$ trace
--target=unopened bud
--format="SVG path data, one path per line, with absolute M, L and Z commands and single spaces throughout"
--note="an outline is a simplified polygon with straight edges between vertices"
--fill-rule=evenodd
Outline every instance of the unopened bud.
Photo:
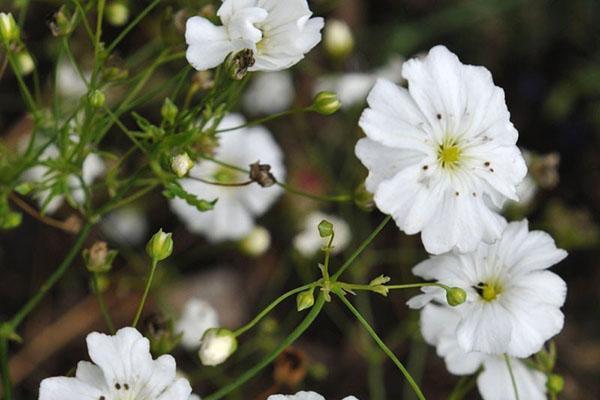
M 222 363 L 232 354 L 237 350 L 237 340 L 234 334 L 230 330 L 222 328 L 209 328 L 204 334 L 201 340 L 201 346 L 198 355 L 203 365 L 210 366 L 215 366 Z
M 161 315 L 157 314 L 152 314 L 151 316 L 145 319 L 144 324 L 146 327 L 146 336 L 149 340 L 151 353 L 156 357 L 171 353 L 174 348 L 178 345 L 181 340 L 182 334 L 175 333 L 174 322 L 170 319 L 168 319 Z
M 176 105 L 168 98 L 166 98 L 162 106 L 161 111 L 161 115 L 164 121 L 168 122 L 169 124 L 173 125 L 175 121 L 175 119 L 178 113 L 178 109 Z
M 309 308 L 313 306 L 315 301 L 313 292 L 313 288 L 310 288 L 309 290 L 299 293 L 296 298 L 297 308 L 298 311 L 302 311 Z
M 104 93 L 102 91 L 98 90 L 94 90 L 89 96 L 90 105 L 95 108 L 99 108 L 103 106 L 104 106 L 106 98 Z
M 375 206 L 374 201 L 373 194 L 368 191 L 365 186 L 364 181 L 355 189 L 353 198 L 355 203 L 361 210 L 369 212 L 373 210 Z
M 249 178 L 263 187 L 268 187 L 272 186 L 277 182 L 275 176 L 270 172 L 271 166 L 267 164 L 262 164 L 258 161 L 250 165 L 250 171 Z
M 327 238 L 332 236 L 334 232 L 334 228 L 332 223 L 326 220 L 322 220 L 319 224 L 318 227 L 319 235 L 323 238 Z
M 2 12 L 0 15 L 0 38 L 5 45 L 7 46 L 11 43 L 19 39 L 19 29 L 13 16 L 11 13 L 6 13 Z
M 240 243 L 240 248 L 244 253 L 253 257 L 257 257 L 265 253 L 269 249 L 271 242 L 271 236 L 268 230 L 261 226 L 256 226 Z
M 320 114 L 325 115 L 329 115 L 333 114 L 338 111 L 341 107 L 341 103 L 336 93 L 325 91 L 318 93 L 314 98 L 312 106 L 312 110 Z
M 194 162 L 187 153 L 183 153 L 173 157 L 171 163 L 171 168 L 174 173 L 180 178 L 186 176 L 189 171 L 194 167 Z
M 96 273 L 103 273 L 108 272 L 112 268 L 112 264 L 117 254 L 117 251 L 108 249 L 107 243 L 102 241 L 96 241 L 90 248 L 83 251 L 83 257 L 88 271 Z
M 146 249 L 148 255 L 153 259 L 159 261 L 163 260 L 167 258 L 172 254 L 173 248 L 173 242 L 171 233 L 165 233 L 161 228 L 150 240 L 147 244 Z
M 562 392 L 564 388 L 564 379 L 561 375 L 555 374 L 549 374 L 547 378 L 546 386 L 548 391 L 552 394 L 556 395 Z
M 48 23 L 50 29 L 53 35 L 57 37 L 64 36 L 71 32 L 72 28 L 70 21 L 70 17 L 65 6 L 62 6 L 58 11 L 52 14 L 51 18 Z
M 354 41 L 352 33 L 347 23 L 341 20 L 331 19 L 326 24 L 324 35 L 324 45 L 326 50 L 331 57 L 335 59 L 344 59 L 351 53 L 354 47 Z
M 106 6 L 105 13 L 107 21 L 112 25 L 118 27 L 123 26 L 128 20 L 130 15 L 128 5 L 123 1 L 113 1 Z
M 28 52 L 24 50 L 20 52 L 16 55 L 16 61 L 18 72 L 22 75 L 27 75 L 31 73 L 35 68 L 35 64 L 33 59 Z
M 457 306 L 464 303 L 467 299 L 467 295 L 466 291 L 461 288 L 456 287 L 452 287 L 446 290 L 446 297 L 447 301 L 450 306 Z

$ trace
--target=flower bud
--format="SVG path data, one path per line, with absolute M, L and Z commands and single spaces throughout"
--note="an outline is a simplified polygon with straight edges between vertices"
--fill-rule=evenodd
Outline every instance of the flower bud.
M 257 183 L 262 187 L 269 187 L 274 185 L 277 181 L 274 175 L 270 172 L 271 166 L 267 164 L 262 164 L 258 161 L 250 165 L 250 169 L 249 178 L 253 181 Z
M 89 96 L 90 105 L 95 108 L 99 108 L 105 105 L 105 99 L 106 101 L 105 95 L 102 91 L 98 90 L 94 90 Z
M 215 366 L 222 363 L 232 354 L 237 350 L 237 340 L 233 333 L 230 330 L 222 328 L 209 328 L 204 334 L 201 340 L 201 346 L 198 355 L 203 365 L 210 366 Z
M 355 203 L 361 210 L 369 212 L 373 210 L 375 206 L 373 196 L 373 194 L 368 191 L 365 186 L 364 181 L 355 189 L 353 198 Z
M 309 290 L 302 292 L 298 294 L 296 299 L 297 307 L 297 311 L 302 311 L 309 308 L 313 306 L 315 301 L 313 292 L 313 288 L 310 288 Z
M 332 236 L 334 232 L 333 224 L 327 220 L 323 220 L 319 223 L 318 227 L 319 233 L 322 238 L 327 238 Z
M 178 109 L 176 105 L 168 98 L 166 98 L 161 109 L 161 115 L 164 121 L 168 122 L 169 124 L 173 125 L 175 121 L 175 119 L 178 113 Z
M 48 23 L 50 29 L 54 37 L 64 36 L 72 32 L 71 17 L 66 8 L 66 6 L 62 6 L 59 10 L 52 14 L 51 18 Z
M 464 303 L 467 299 L 467 295 L 466 291 L 461 288 L 456 287 L 452 287 L 446 290 L 446 297 L 447 301 L 450 306 L 457 306 Z
M 266 228 L 260 226 L 256 226 L 240 243 L 240 248 L 244 253 L 253 257 L 257 257 L 265 253 L 269 249 L 271 242 L 271 236 L 269 232 Z
M 150 240 L 147 244 L 146 249 L 149 256 L 153 259 L 159 261 L 163 260 L 167 258 L 171 255 L 173 250 L 173 246 L 172 233 L 164 233 L 161 228 Z
M 187 153 L 183 153 L 173 157 L 171 163 L 171 168 L 174 173 L 180 178 L 184 177 L 194 166 L 194 162 Z
M 102 241 L 96 241 L 90 248 L 83 251 L 83 257 L 88 271 L 95 273 L 103 273 L 107 272 L 112 268 L 112 264 L 118 252 L 114 250 L 109 251 L 107 243 Z
M 35 64 L 33 59 L 28 52 L 24 50 L 20 52 L 16 55 L 16 62 L 18 70 L 21 75 L 29 75 L 35 68 Z
M 118 27 L 123 26 L 128 20 L 130 15 L 128 7 L 124 1 L 114 1 L 106 6 L 105 13 L 107 21 L 112 25 Z
M 547 377 L 546 387 L 549 393 L 552 394 L 556 395 L 562 392 L 564 388 L 564 379 L 561 375 L 555 374 L 549 374 Z
M 170 319 L 158 314 L 153 314 L 144 320 L 144 324 L 146 327 L 146 336 L 149 340 L 151 353 L 156 357 L 171 353 L 174 348 L 178 345 L 181 340 L 182 334 L 175 333 L 174 322 Z
M 0 38 L 7 47 L 10 43 L 19 39 L 19 29 L 13 16 L 12 13 L 6 13 L 2 12 L 0 15 Z
M 326 24 L 324 35 L 324 45 L 326 50 L 331 57 L 338 60 L 346 58 L 352 51 L 354 47 L 354 39 L 351 31 L 347 23 L 341 20 L 331 19 Z
M 329 115 L 333 114 L 338 111 L 341 107 L 341 103 L 338 98 L 336 93 L 325 91 L 318 93 L 315 97 L 313 101 L 312 110 L 320 114 L 325 115 Z

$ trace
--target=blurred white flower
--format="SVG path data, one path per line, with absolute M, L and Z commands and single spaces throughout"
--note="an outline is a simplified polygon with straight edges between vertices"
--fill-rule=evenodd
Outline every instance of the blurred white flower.
M 229 183 L 238 183 L 248 180 L 248 175 L 210 161 L 201 161 L 188 174 L 189 178 L 182 179 L 181 183 L 185 190 L 202 198 L 219 200 L 212 211 L 201 212 L 181 199 L 170 200 L 171 207 L 191 232 L 203 234 L 211 243 L 227 240 L 239 240 L 250 233 L 255 226 L 254 219 L 266 212 L 282 193 L 282 189 L 278 185 L 264 188 L 255 183 L 240 187 L 230 187 L 211 184 L 192 179 L 192 177 L 199 178 L 212 182 Z M 272 168 L 271 172 L 279 181 L 285 178 L 285 168 L 283 164 L 283 153 L 267 129 L 261 126 L 255 126 L 221 133 L 218 147 L 214 157 L 221 162 L 244 168 L 259 160 L 263 164 L 269 164 Z M 244 124 L 244 119 L 238 115 L 228 115 L 220 124 L 218 129 L 233 128 Z
M 217 66 L 223 62 L 228 54 L 246 49 L 252 49 L 256 63 L 248 69 L 252 71 L 276 71 L 289 68 L 301 60 L 307 52 L 320 42 L 324 22 L 322 18 L 310 18 L 312 14 L 306 0 L 224 0 L 217 13 L 223 25 L 215 26 L 207 19 L 197 16 L 188 19 L 186 26 L 187 58 L 191 65 L 198 70 L 206 70 Z
M 240 245 L 241 250 L 246 254 L 253 257 L 257 257 L 265 253 L 269 248 L 271 244 L 271 236 L 268 230 L 261 226 L 256 226 L 248 235 L 241 240 Z
M 103 233 L 111 240 L 120 244 L 137 245 L 143 242 L 147 237 L 149 227 L 147 219 L 142 210 L 134 207 L 123 207 L 109 213 L 102 221 L 101 225 Z
M 345 21 L 334 19 L 329 19 L 326 23 L 324 33 L 324 46 L 329 55 L 335 59 L 343 59 L 351 53 L 354 47 L 354 40 L 351 29 Z
M 58 64 L 56 75 L 57 83 L 56 81 L 58 95 L 59 94 L 67 98 L 78 99 L 85 94 L 86 94 L 88 90 L 85 82 L 81 77 L 73 65 L 68 60 L 61 59 Z M 89 80 L 90 72 L 85 72 L 84 77 Z
M 194 394 L 190 395 L 190 396 L 188 400 L 201 400 L 201 397 L 195 394 Z
M 553 239 L 545 232 L 528 230 L 527 220 L 508 224 L 500 240 L 490 246 L 482 242 L 473 253 L 449 253 L 432 257 L 414 267 L 413 273 L 427 280 L 433 280 L 452 287 L 459 287 L 467 291 L 467 302 L 454 308 L 460 313 L 460 320 L 456 328 L 456 335 L 459 346 L 465 352 L 477 351 L 492 354 L 507 354 L 514 357 L 528 357 L 542 348 L 543 343 L 561 331 L 564 321 L 564 316 L 560 309 L 565 300 L 567 287 L 560 277 L 547 269 L 567 256 L 566 252 L 556 247 Z M 420 308 L 432 301 L 445 302 L 445 289 L 431 286 L 422 289 L 424 293 L 411 298 L 408 303 L 411 308 Z
M 461 313 L 454 308 L 429 304 L 422 309 L 420 319 L 421 331 L 426 342 L 436 347 L 438 355 L 444 358 L 448 371 L 455 375 L 467 375 L 474 374 L 481 366 L 484 370 L 478 375 L 477 384 L 480 393 L 484 400 L 508 400 L 514 398 L 514 390 L 507 363 L 503 356 L 486 354 L 477 352 L 466 352 L 459 346 L 456 335 L 456 330 L 461 318 Z M 546 400 L 546 375 L 529 367 L 521 360 L 510 356 L 509 360 L 514 376 L 520 399 L 535 400 Z
M 184 306 L 182 314 L 175 327 L 176 332 L 182 333 L 181 345 L 188 350 L 193 350 L 199 348 L 202 337 L 207 330 L 219 326 L 219 319 L 216 310 L 207 302 L 197 298 L 190 298 Z
M 379 78 L 386 79 L 395 83 L 402 83 L 401 71 L 404 59 L 398 56 L 390 59 L 388 63 L 381 68 L 371 72 L 357 72 L 319 77 L 313 90 L 314 94 L 324 91 L 330 91 L 336 93 L 342 104 L 342 109 L 348 109 L 365 102 L 370 90 L 371 90 Z
M 264 72 L 254 75 L 250 83 L 243 96 L 242 101 L 244 108 L 251 114 L 272 114 L 285 111 L 292 105 L 295 95 L 294 85 L 291 73 L 286 71 L 278 71 L 276 72 Z
M 221 328 L 209 328 L 204 334 L 201 340 L 201 345 L 198 354 L 203 365 L 210 366 L 215 366 L 222 363 L 232 354 L 237 350 L 237 340 L 231 331 Z
M 487 68 L 462 64 L 455 55 L 443 46 L 436 46 L 422 59 L 411 59 L 404 64 L 402 73 L 409 83 L 409 90 L 380 79 L 368 96 L 369 107 L 361 114 L 360 125 L 367 135 L 356 144 L 356 155 L 369 170 L 366 187 L 374 196 L 375 203 L 381 211 L 392 215 L 400 229 L 409 234 L 420 233 L 426 251 L 435 254 L 440 254 L 455 248 L 463 252 L 473 251 L 482 240 L 490 244 L 500 236 L 507 222 L 496 211 L 507 198 L 517 200 L 516 187 L 526 175 L 527 169 L 517 144 L 518 133 L 510 121 L 502 89 L 495 86 Z
M 266 400 L 325 400 L 325 398 L 319 394 L 315 392 L 309 391 L 300 391 L 295 394 L 291 395 L 286 395 L 278 394 L 269 396 Z M 358 400 L 355 396 L 348 396 L 341 400 Z
M 130 399 L 161 400 L 188 400 L 192 390 L 189 383 L 186 379 L 176 377 L 176 364 L 173 356 L 165 355 L 153 360 L 150 352 L 148 339 L 144 338 L 136 329 L 129 327 L 120 330 L 113 336 L 93 332 L 87 336 L 88 351 L 93 363 L 82 361 L 78 363 L 75 377 L 56 377 L 44 379 L 40 386 L 39 400 L 91 399 L 95 400 Z
M 326 220 L 333 224 L 335 235 L 332 243 L 333 247 L 332 254 L 337 254 L 343 251 L 347 246 L 351 239 L 351 235 L 350 228 L 346 221 L 335 216 L 329 215 L 319 212 L 312 212 L 305 219 L 302 232 L 297 235 L 293 240 L 293 244 L 296 250 L 305 257 L 312 257 L 329 243 L 329 238 L 322 238 L 319 233 L 318 226 L 321 221 Z
M 90 185 L 96 179 L 104 173 L 105 169 L 105 164 L 98 154 L 90 153 L 85 159 L 82 166 L 82 173 L 81 178 L 86 185 Z M 38 165 L 25 171 L 22 177 L 22 180 L 42 184 L 48 181 L 49 173 L 51 172 L 50 168 L 44 165 Z M 82 204 L 85 200 L 85 192 L 82 187 L 81 180 L 75 175 L 69 175 L 66 180 L 70 195 L 77 204 Z M 61 207 L 64 202 L 64 197 L 60 195 L 54 197 L 49 201 L 44 210 L 46 214 L 51 214 L 57 211 Z M 60 154 L 58 148 L 53 145 L 49 145 L 42 153 L 38 160 L 43 162 L 58 158 Z M 46 188 L 36 192 L 35 196 L 41 208 L 45 204 L 51 193 L 51 188 Z

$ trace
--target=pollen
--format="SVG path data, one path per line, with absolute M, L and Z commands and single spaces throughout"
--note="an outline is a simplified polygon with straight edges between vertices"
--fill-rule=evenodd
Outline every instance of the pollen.
M 475 288 L 482 299 L 488 302 L 495 300 L 500 294 L 502 290 L 501 286 L 497 283 L 481 283 L 475 287 Z
M 438 160 L 440 164 L 443 168 L 450 169 L 456 167 L 460 161 L 462 151 L 458 144 L 452 139 L 447 139 L 439 145 L 438 154 Z

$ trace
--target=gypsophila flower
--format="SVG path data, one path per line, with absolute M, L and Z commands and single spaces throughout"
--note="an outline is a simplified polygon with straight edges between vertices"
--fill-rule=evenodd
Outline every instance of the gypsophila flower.
M 230 187 L 210 184 L 186 177 L 180 181 L 186 191 L 204 198 L 218 199 L 214 209 L 208 212 L 201 212 L 181 199 L 170 200 L 171 208 L 183 221 L 191 232 L 204 234 L 209 241 L 216 242 L 227 240 L 239 240 L 251 232 L 255 225 L 254 219 L 266 212 L 282 193 L 282 189 L 275 185 L 264 189 L 255 183 L 240 187 Z M 243 168 L 249 168 L 249 165 L 259 160 L 263 164 L 268 164 L 272 167 L 271 171 L 279 181 L 285 177 L 285 168 L 283 164 L 283 153 L 267 129 L 261 126 L 256 126 L 221 133 L 218 147 L 214 157 L 220 161 Z M 237 183 L 247 181 L 249 176 L 241 172 L 210 161 L 201 161 L 187 175 L 218 183 Z M 218 129 L 233 128 L 244 124 L 244 119 L 238 115 L 229 115 L 219 124 Z
M 101 227 L 104 234 L 111 240 L 120 244 L 133 245 L 137 245 L 141 243 L 146 239 L 149 228 L 147 219 L 141 209 L 133 207 L 124 207 L 111 212 L 102 220 Z
M 58 94 L 69 99 L 78 99 L 82 96 L 87 93 L 88 89 L 86 83 L 79 74 L 77 70 L 72 63 L 62 58 L 58 63 L 56 74 L 56 87 Z M 92 74 L 86 70 L 83 74 L 88 81 Z
M 460 313 L 460 321 L 456 328 L 456 336 L 459 345 L 464 352 L 477 351 L 492 354 L 507 354 L 514 357 L 527 357 L 541 349 L 543 343 L 561 331 L 564 317 L 560 309 L 566 298 L 566 284 L 558 275 L 546 270 L 566 257 L 568 253 L 556 247 L 553 239 L 546 232 L 528 230 L 527 220 L 508 224 L 500 240 L 492 245 L 481 243 L 474 252 L 465 254 L 451 253 L 435 256 L 419 264 L 413 269 L 413 273 L 427 280 L 434 280 L 449 286 L 463 288 L 467 293 L 467 302 L 454 308 Z M 419 308 L 434 300 L 445 304 L 445 289 L 431 286 L 422 289 L 424 293 L 412 298 L 408 303 L 411 308 Z
M 248 70 L 253 71 L 276 71 L 288 68 L 300 61 L 321 39 L 321 33 L 324 23 L 322 18 L 310 18 L 312 14 L 306 0 L 224 0 L 217 13 L 223 25 L 215 26 L 207 19 L 197 16 L 190 18 L 186 23 L 187 60 L 198 70 L 206 70 L 217 66 L 222 63 L 229 54 L 248 49 L 252 50 L 255 63 Z
M 321 221 L 326 220 L 333 224 L 335 235 L 332 243 L 333 247 L 332 254 L 337 254 L 343 251 L 349 243 L 351 238 L 350 228 L 346 221 L 335 216 L 329 215 L 319 212 L 312 212 L 306 218 L 303 224 L 303 230 L 294 238 L 293 243 L 295 249 L 301 254 L 306 257 L 312 257 L 329 243 L 329 237 L 324 238 L 320 236 L 317 227 Z
M 266 400 L 325 400 L 325 398 L 319 394 L 315 392 L 309 391 L 300 391 L 295 394 L 291 395 L 287 395 L 279 394 L 269 396 Z M 358 400 L 355 396 L 348 396 L 341 400 Z
M 256 74 L 251 81 L 243 96 L 242 101 L 245 110 L 252 114 L 274 114 L 288 109 L 291 105 L 294 99 L 295 94 L 294 85 L 291 73 L 287 71 L 279 71 L 275 72 L 265 72 Z
M 201 339 L 206 330 L 219 326 L 219 319 L 216 310 L 207 302 L 197 298 L 191 298 L 185 304 L 180 318 L 176 324 L 175 331 L 182 333 L 181 342 L 182 346 L 188 350 L 193 350 L 199 348 Z
M 473 251 L 482 240 L 491 243 L 501 235 L 507 222 L 496 211 L 495 207 L 500 208 L 506 199 L 517 199 L 516 187 L 526 175 L 527 169 L 516 142 L 518 134 L 510 121 L 502 90 L 493 84 L 491 75 L 487 68 L 462 64 L 456 56 L 443 46 L 436 46 L 422 59 L 411 59 L 403 65 L 402 75 L 408 82 L 408 90 L 380 79 L 368 96 L 369 107 L 361 116 L 360 125 L 368 137 L 357 142 L 356 155 L 369 170 L 366 186 L 374 195 L 374 201 L 381 211 L 392 215 L 399 228 L 408 234 L 420 233 L 427 252 L 439 254 L 455 248 L 464 252 Z
M 211 328 L 205 331 L 202 337 L 198 354 L 203 365 L 210 366 L 215 366 L 223 363 L 232 354 L 237 350 L 237 339 L 231 331 L 223 328 Z
M 84 399 L 97 400 L 188 400 L 192 390 L 187 379 L 176 377 L 176 364 L 173 356 L 165 355 L 153 360 L 150 352 L 148 339 L 144 338 L 136 329 L 128 327 L 119 330 L 114 336 L 93 332 L 87 336 L 88 352 L 93 363 L 82 361 L 78 363 L 75 377 L 56 377 L 44 379 L 40 386 L 39 400 L 80 400 Z
M 454 308 L 429 304 L 421 310 L 420 323 L 421 331 L 425 341 L 431 345 L 436 346 L 437 354 L 444 358 L 448 371 L 455 375 L 467 375 L 474 374 L 481 366 L 484 370 L 477 376 L 477 386 L 484 400 L 514 400 L 514 391 L 508 368 L 504 357 L 497 355 L 490 355 L 478 352 L 466 352 L 459 346 L 456 335 L 456 330 L 461 318 L 461 313 Z M 521 359 L 509 358 L 520 398 L 530 400 L 546 400 L 546 378 L 544 374 L 528 367 Z

